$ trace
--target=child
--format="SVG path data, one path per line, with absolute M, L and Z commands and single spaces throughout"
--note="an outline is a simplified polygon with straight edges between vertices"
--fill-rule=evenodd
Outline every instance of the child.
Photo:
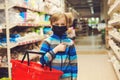
M 77 80 L 77 59 L 76 50 L 74 46 L 73 41 L 69 38 L 67 36 L 66 32 L 68 28 L 68 19 L 64 13 L 57 13 L 53 14 L 50 18 L 50 20 L 52 28 L 53 34 L 51 36 L 44 40 L 41 46 L 40 52 L 44 53 L 45 54 L 40 60 L 41 63 L 46 62 L 44 63 L 48 63 L 52 62 L 52 68 L 54 68 L 60 70 L 64 72 L 64 74 L 62 75 L 60 80 Z

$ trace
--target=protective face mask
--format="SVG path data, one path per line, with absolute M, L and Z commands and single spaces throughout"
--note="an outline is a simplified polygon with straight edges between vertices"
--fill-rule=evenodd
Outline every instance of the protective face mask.
M 52 30 L 55 35 L 62 36 L 67 30 L 67 26 L 59 26 L 53 25 L 53 26 Z

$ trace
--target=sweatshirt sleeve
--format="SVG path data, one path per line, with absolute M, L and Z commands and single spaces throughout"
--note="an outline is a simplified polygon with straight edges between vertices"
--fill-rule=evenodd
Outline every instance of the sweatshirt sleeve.
M 70 63 L 72 76 L 73 80 L 77 80 L 78 67 L 77 57 L 76 50 L 74 45 L 73 44 L 70 48 Z
M 46 41 L 44 41 L 41 46 L 40 51 L 40 52 L 44 54 L 45 55 L 41 57 L 40 62 L 44 64 L 44 63 L 48 63 L 55 58 L 55 55 L 51 48 L 49 43 Z

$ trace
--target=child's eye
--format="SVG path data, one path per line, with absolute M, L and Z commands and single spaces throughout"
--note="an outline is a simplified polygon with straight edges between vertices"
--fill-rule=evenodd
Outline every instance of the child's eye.
M 66 24 L 63 24 L 65 23 L 61 24 L 63 26 Z

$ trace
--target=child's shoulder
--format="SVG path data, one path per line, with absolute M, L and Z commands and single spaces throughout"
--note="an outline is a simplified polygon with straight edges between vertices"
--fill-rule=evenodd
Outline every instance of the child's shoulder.
M 54 41 L 54 38 L 53 38 L 50 36 L 45 39 L 44 40 L 45 42 L 49 42 L 50 43 L 52 41 Z
M 70 38 L 67 38 L 62 41 L 64 42 L 68 45 L 74 45 L 73 39 L 72 41 Z

